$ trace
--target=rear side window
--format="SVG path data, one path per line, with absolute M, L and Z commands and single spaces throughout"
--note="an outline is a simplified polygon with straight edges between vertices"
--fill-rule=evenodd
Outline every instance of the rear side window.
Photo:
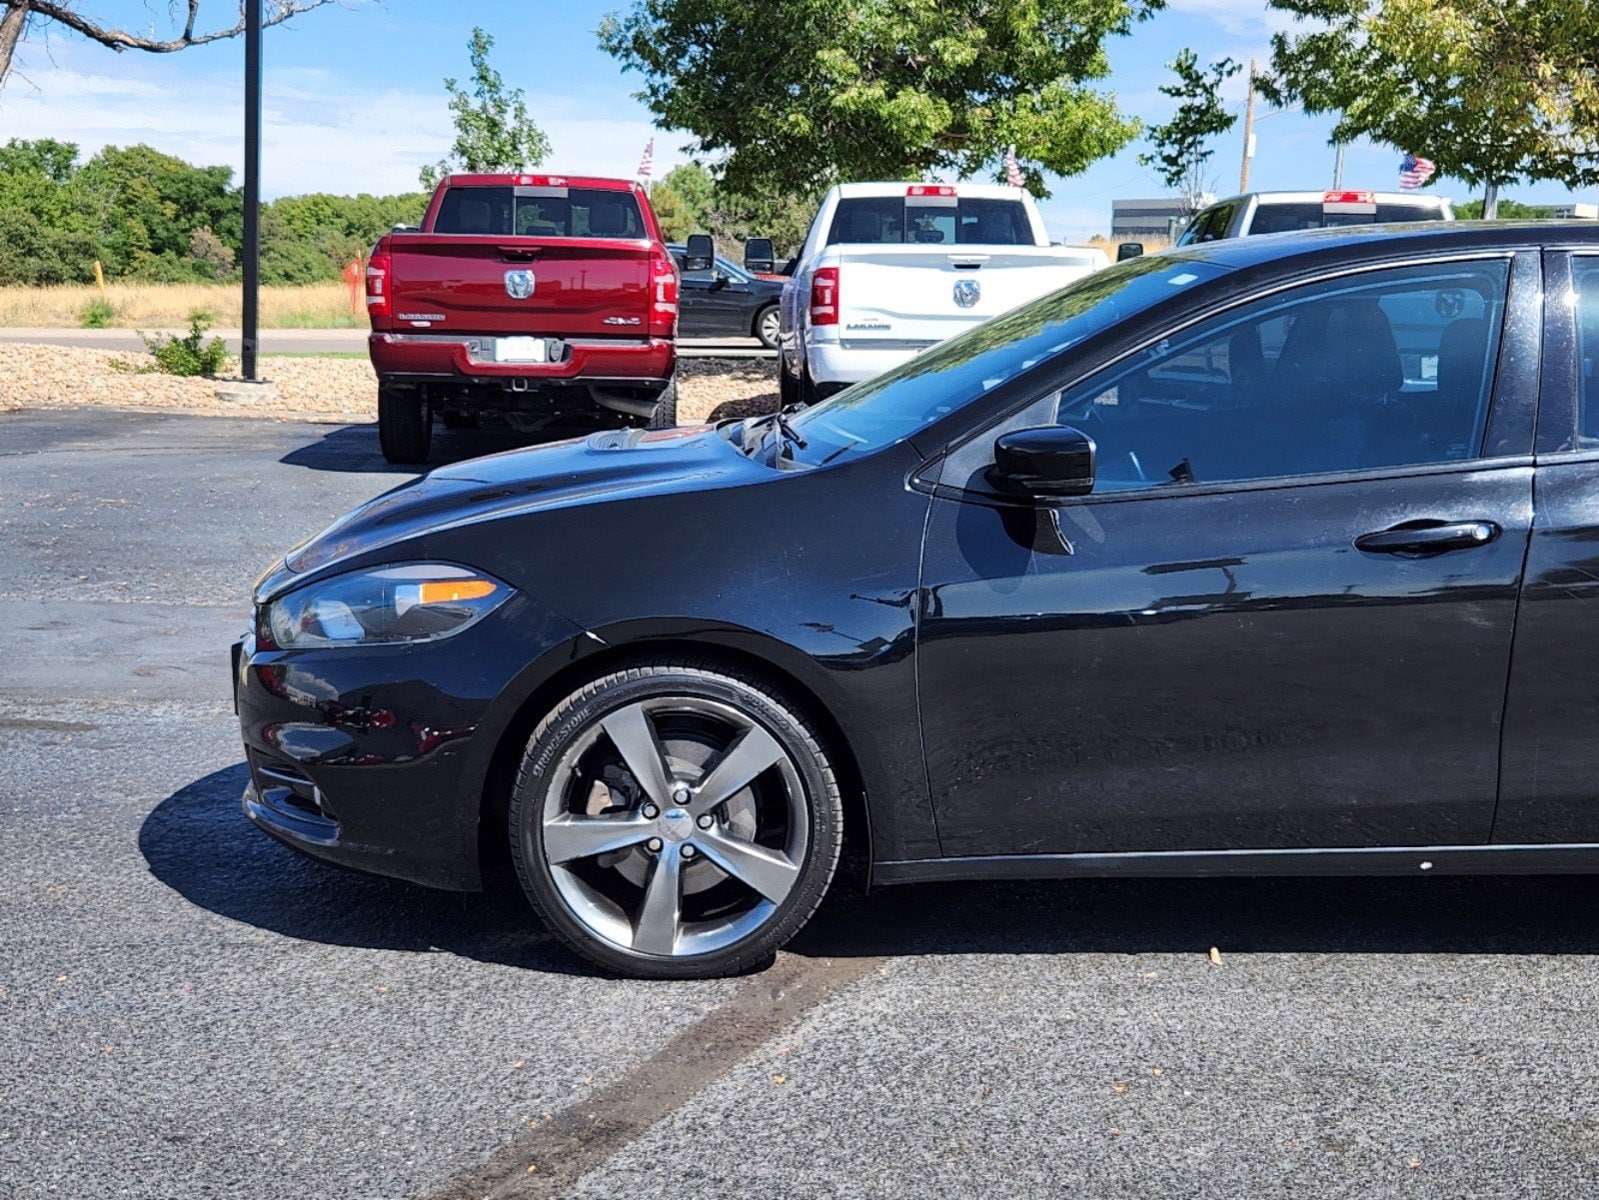
M 1579 399 L 1579 447 L 1583 449 L 1599 448 L 1599 258 L 1579 256 L 1572 259 L 1577 337 Z
M 1440 206 L 1426 204 L 1378 203 L 1374 213 L 1324 212 L 1322 204 L 1314 202 L 1293 202 L 1289 203 L 1262 203 L 1257 206 L 1248 234 L 1252 235 L 1276 233 L 1319 228 L 1411 221 L 1442 220 L 1443 216 Z
M 827 240 L 828 244 L 1033 245 L 1033 234 L 1024 204 L 1019 201 L 986 198 L 898 197 L 860 197 L 840 199 Z
M 637 200 L 630 192 L 606 189 L 515 186 L 478 186 L 447 189 L 434 224 L 433 233 L 469 235 L 639 239 L 647 235 Z

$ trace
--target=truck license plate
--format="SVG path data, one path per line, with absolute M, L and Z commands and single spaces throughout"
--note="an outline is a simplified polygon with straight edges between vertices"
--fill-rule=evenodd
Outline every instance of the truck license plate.
M 502 337 L 495 340 L 495 361 L 502 363 L 543 363 L 547 361 L 546 343 L 544 339 L 532 337 Z

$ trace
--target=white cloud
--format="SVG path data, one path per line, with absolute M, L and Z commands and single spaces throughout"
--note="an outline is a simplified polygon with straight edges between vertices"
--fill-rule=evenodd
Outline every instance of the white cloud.
M 314 68 L 268 68 L 263 105 L 263 193 L 269 198 L 312 191 L 390 193 L 417 189 L 418 169 L 443 157 L 454 134 L 442 94 L 391 88 L 375 91 L 355 79 Z M 142 142 L 195 163 L 228 165 L 242 172 L 243 85 L 235 75 L 181 76 L 126 59 L 128 74 L 116 77 L 84 74 L 70 68 L 70 47 L 56 46 L 55 60 L 25 65 L 26 82 L 14 78 L 0 98 L 0 139 L 53 137 L 78 143 L 86 157 L 104 146 Z M 653 130 L 646 111 L 630 100 L 615 120 L 595 116 L 595 105 L 554 94 L 529 94 L 528 106 L 555 149 L 546 167 L 563 173 L 632 177 L 646 142 L 654 136 L 657 178 L 685 157 L 676 149 L 680 136 Z
M 1296 18 L 1291 14 L 1269 7 L 1265 0 L 1168 0 L 1167 9 L 1169 13 L 1196 17 L 1213 22 L 1226 33 L 1234 36 L 1263 38 L 1271 33 L 1288 29 L 1295 24 Z

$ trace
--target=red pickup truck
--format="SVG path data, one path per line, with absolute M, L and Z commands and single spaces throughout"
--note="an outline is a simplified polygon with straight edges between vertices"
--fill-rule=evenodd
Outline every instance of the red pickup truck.
M 371 322 L 370 356 L 379 380 L 379 433 L 384 456 L 393 463 L 420 463 L 428 457 L 434 415 L 452 425 L 473 423 L 483 411 L 501 414 L 520 430 L 597 414 L 622 423 L 666 427 L 676 424 L 676 350 L 679 274 L 644 190 L 634 182 L 607 179 L 522 174 L 448 176 L 435 191 L 420 231 L 385 234 L 374 247 L 366 273 L 366 299 Z

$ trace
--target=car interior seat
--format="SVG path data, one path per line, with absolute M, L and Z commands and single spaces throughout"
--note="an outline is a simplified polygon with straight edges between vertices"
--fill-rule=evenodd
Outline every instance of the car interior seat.
M 628 235 L 627 210 L 621 202 L 607 198 L 595 200 L 589 207 L 588 225 L 590 235 L 598 237 L 623 237 Z
M 1386 404 L 1404 385 L 1403 369 L 1391 323 L 1375 298 L 1339 298 L 1308 305 L 1296 314 L 1270 378 L 1274 448 L 1286 475 L 1379 466 L 1406 454 L 1407 425 L 1415 421 L 1414 411 L 1401 404 Z
M 1480 317 L 1461 317 L 1445 328 L 1439 342 L 1435 393 L 1427 406 L 1425 425 L 1429 441 L 1444 448 L 1446 457 L 1470 457 L 1475 449 L 1470 443 L 1475 433 L 1487 367 L 1488 321 Z

